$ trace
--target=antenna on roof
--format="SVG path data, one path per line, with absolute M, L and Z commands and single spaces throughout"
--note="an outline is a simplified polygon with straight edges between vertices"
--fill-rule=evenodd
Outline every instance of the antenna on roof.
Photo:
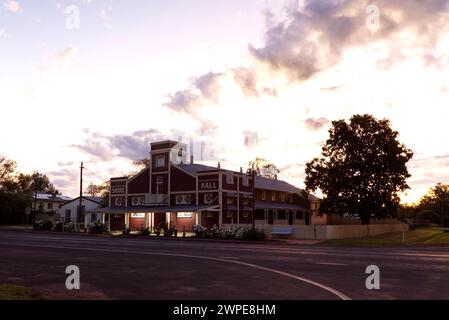
M 190 164 L 193 164 L 194 163 L 193 148 L 193 143 L 192 136 L 190 136 Z

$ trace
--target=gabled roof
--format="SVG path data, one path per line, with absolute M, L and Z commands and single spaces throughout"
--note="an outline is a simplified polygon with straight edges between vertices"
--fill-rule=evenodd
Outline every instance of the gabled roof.
M 73 198 L 61 195 L 57 195 L 41 193 L 37 193 L 37 195 L 36 199 L 39 200 L 47 201 L 62 202 L 71 200 Z M 33 194 L 33 198 L 34 200 L 34 196 Z
M 101 197 L 83 196 L 82 198 L 89 201 L 93 202 L 97 204 L 101 204 L 100 203 L 102 199 Z M 76 198 L 71 200 L 64 203 L 61 207 L 66 205 L 75 201 L 79 201 L 80 196 Z

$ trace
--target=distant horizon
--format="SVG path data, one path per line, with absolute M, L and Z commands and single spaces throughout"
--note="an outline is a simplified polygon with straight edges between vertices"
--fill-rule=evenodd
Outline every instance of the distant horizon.
M 407 181 L 411 189 L 401 196 L 402 203 L 414 203 L 439 182 L 449 185 L 449 150 L 447 141 L 449 42 L 449 0 L 425 2 L 419 1 L 378 0 L 373 6 L 366 0 L 329 1 L 324 2 L 309 0 L 289 1 L 259 0 L 215 2 L 204 0 L 137 1 L 132 3 L 103 0 L 56 1 L 4 0 L 0 3 L 0 105 L 4 106 L 3 119 L 7 119 L 0 128 L 0 153 L 17 162 L 19 171 L 30 173 L 35 170 L 47 175 L 56 188 L 66 195 L 78 195 L 79 164 L 82 160 L 86 166 L 84 182 L 97 184 L 133 170 L 131 161 L 144 158 L 150 150 L 150 142 L 164 138 L 176 140 L 181 136 L 187 145 L 191 136 L 195 144 L 195 162 L 215 166 L 219 160 L 223 168 L 238 171 L 256 157 L 263 157 L 280 168 L 279 179 L 304 189 L 305 164 L 319 155 L 332 121 L 349 118 L 354 114 L 371 114 L 379 119 L 389 119 L 393 129 L 399 132 L 399 140 L 416 154 L 407 166 L 412 177 Z

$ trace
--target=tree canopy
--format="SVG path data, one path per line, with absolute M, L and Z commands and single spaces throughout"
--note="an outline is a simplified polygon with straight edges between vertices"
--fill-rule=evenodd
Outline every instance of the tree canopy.
M 324 213 L 342 215 L 346 213 L 359 215 L 363 224 L 368 224 L 372 214 L 380 218 L 395 213 L 400 201 L 399 194 L 409 188 L 405 180 L 410 177 L 406 164 L 413 157 L 413 152 L 398 140 L 399 133 L 393 130 L 388 120 L 378 120 L 371 115 L 354 115 L 348 122 L 344 120 L 333 121 L 329 134 L 329 138 L 322 147 L 321 157 L 314 159 L 306 165 L 306 178 L 305 182 L 307 190 L 312 191 L 321 190 L 324 195 L 320 211 Z
M 272 163 L 263 158 L 259 157 L 256 158 L 256 159 L 249 162 L 248 165 L 247 174 L 251 175 L 254 167 L 254 175 L 259 176 L 275 180 L 280 172 L 280 170 Z

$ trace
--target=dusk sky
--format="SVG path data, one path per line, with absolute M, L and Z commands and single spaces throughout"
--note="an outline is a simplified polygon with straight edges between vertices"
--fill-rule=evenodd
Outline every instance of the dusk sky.
M 147 157 L 150 142 L 164 138 L 177 139 L 181 136 L 187 144 L 191 136 L 195 145 L 195 162 L 202 162 L 199 147 L 203 143 L 202 163 L 214 165 L 221 160 L 222 167 L 238 170 L 258 155 L 276 164 L 281 171 L 280 178 L 303 188 L 305 163 L 319 155 L 332 120 L 347 119 L 356 113 L 370 113 L 377 117 L 390 119 L 394 129 L 400 131 L 400 140 L 416 153 L 409 165 L 411 189 L 402 198 L 404 202 L 414 202 L 438 182 L 449 183 L 449 0 L 329 0 L 271 1 L 249 0 L 215 1 L 207 0 L 131 1 L 110 0 L 56 1 L 0 0 L 0 153 L 17 161 L 20 170 L 27 172 L 37 170 L 48 175 L 57 188 L 66 195 L 77 196 L 79 163 L 85 163 L 85 183 L 96 183 L 133 171 L 131 160 Z

